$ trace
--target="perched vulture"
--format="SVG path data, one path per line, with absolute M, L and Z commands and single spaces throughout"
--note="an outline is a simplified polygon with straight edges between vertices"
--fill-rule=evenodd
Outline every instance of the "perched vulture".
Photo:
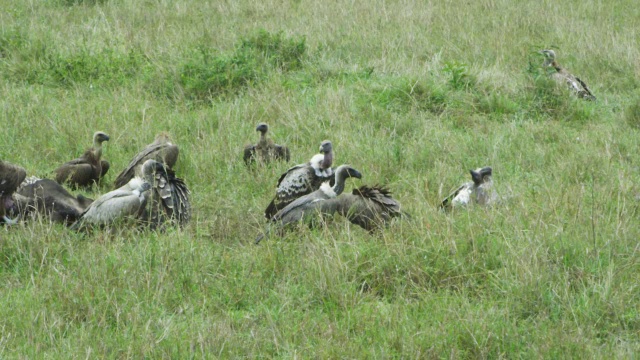
M 545 69 L 552 68 L 550 76 L 559 84 L 566 84 L 572 92 L 576 94 L 580 98 L 587 100 L 596 100 L 595 96 L 591 92 L 583 81 L 570 73 L 564 68 L 559 65 L 555 59 L 555 52 L 552 50 L 543 50 L 539 52 L 545 56 L 545 60 L 543 66 Z
M 344 194 L 335 198 L 322 202 L 320 206 L 322 213 L 338 213 L 345 217 L 352 223 L 357 225 L 370 232 L 373 232 L 379 229 L 393 218 L 408 215 L 400 210 L 400 204 L 397 200 L 393 199 L 389 190 L 383 187 L 377 186 L 363 186 L 356 189 L 350 194 Z
M 495 201 L 497 197 L 493 190 L 492 173 L 491 167 L 484 167 L 469 171 L 472 177 L 472 182 L 465 183 L 443 200 L 440 206 L 443 209 L 467 205 L 471 202 L 481 205 L 489 205 Z
M 55 170 L 55 179 L 59 184 L 63 184 L 67 183 L 74 188 L 79 186 L 81 187 L 90 186 L 104 176 L 110 167 L 106 160 L 101 160 L 102 150 L 102 143 L 109 140 L 109 136 L 103 132 L 97 131 L 93 137 L 93 147 L 89 149 L 79 158 L 70 161 L 62 165 Z
M 154 169 L 153 180 L 151 184 L 151 189 L 147 204 L 140 217 L 142 221 L 154 229 L 159 227 L 169 222 L 182 226 L 186 224 L 190 218 L 190 203 L 189 198 L 190 192 L 182 179 L 176 177 L 174 171 L 170 169 L 162 163 L 157 162 Z
M 19 212 L 22 218 L 32 214 L 38 214 L 44 217 L 48 217 L 52 222 L 58 222 L 67 224 L 71 224 L 79 218 L 80 214 L 94 201 L 81 195 L 75 197 L 68 192 L 65 188 L 53 180 L 31 177 L 26 179 L 16 192 L 14 198 Z
M 254 145 L 245 145 L 243 159 L 246 165 L 250 165 L 257 161 L 260 163 L 267 163 L 273 160 L 283 160 L 287 162 L 290 160 L 290 152 L 287 146 L 275 144 L 272 139 L 267 138 L 268 126 L 266 123 L 259 123 L 255 130 L 261 133 L 258 143 Z
M 12 225 L 18 222 L 9 218 L 7 215 L 7 210 L 13 209 L 14 205 L 12 195 L 24 180 L 26 177 L 26 172 L 24 168 L 9 163 L 4 161 L 0 160 L 0 223 Z
M 118 188 L 123 186 L 129 182 L 134 176 L 139 175 L 143 163 L 147 160 L 152 159 L 158 162 L 163 163 L 168 167 L 172 169 L 177 161 L 179 154 L 179 150 L 178 146 L 172 143 L 168 134 L 164 132 L 160 132 L 156 137 L 153 143 L 148 145 L 133 158 L 129 164 L 118 176 L 115 181 L 115 187 Z
M 362 175 L 356 170 L 347 165 L 342 165 L 335 170 L 335 183 L 332 187 L 329 181 L 325 181 L 319 188 L 319 189 L 298 198 L 277 212 L 270 220 L 280 228 L 299 221 L 307 216 L 310 216 L 319 211 L 322 211 L 321 204 L 325 201 L 335 198 L 343 192 L 346 179 L 352 177 L 361 179 Z M 261 234 L 256 238 L 255 243 L 259 243 L 262 239 L 269 231 L 265 234 Z
M 108 225 L 120 219 L 128 217 L 138 218 L 144 210 L 150 195 L 149 191 L 154 180 L 154 172 L 158 163 L 154 160 L 150 159 L 145 162 L 142 167 L 142 177 L 137 176 L 133 178 L 125 185 L 102 196 L 97 199 L 83 212 L 78 220 L 70 227 L 77 230 L 86 225 Z
M 283 174 L 279 178 L 276 191 L 276 195 L 265 210 L 265 218 L 270 219 L 280 210 L 301 196 L 308 194 L 318 189 L 326 180 L 333 180 L 333 170 L 331 167 L 333 160 L 333 153 L 331 141 L 326 140 L 321 143 L 320 150 L 321 154 L 317 154 L 313 156 L 309 163 L 297 165 L 289 169 Z

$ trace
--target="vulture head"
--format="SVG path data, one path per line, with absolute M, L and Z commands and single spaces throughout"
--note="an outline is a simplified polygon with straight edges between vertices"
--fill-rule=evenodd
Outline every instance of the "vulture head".
M 543 66 L 548 66 L 552 64 L 555 60 L 555 58 L 556 56 L 554 51 L 549 49 L 546 49 L 539 52 L 544 55 L 545 59 Z
M 325 140 L 321 143 L 319 152 L 325 155 L 324 156 L 323 160 L 320 164 L 321 169 L 327 169 L 331 167 L 333 160 L 333 156 L 332 145 L 331 141 L 327 140 Z
M 342 179 L 343 181 L 348 178 L 356 178 L 360 179 L 362 178 L 362 174 L 357 170 L 348 165 L 342 165 L 337 168 L 336 172 L 336 179 Z
M 262 137 L 264 137 L 268 131 L 269 126 L 265 123 L 259 123 L 256 128 L 256 131 L 260 132 Z
M 110 137 L 105 133 L 101 131 L 98 131 L 94 133 L 93 138 L 93 142 L 95 147 L 97 147 L 101 146 L 102 142 L 111 140 L 110 139 Z
M 490 180 L 492 173 L 492 168 L 490 167 L 482 167 L 484 168 L 479 168 L 474 170 L 470 170 L 470 171 L 474 184 L 479 185 L 483 184 L 484 183 L 489 180 Z

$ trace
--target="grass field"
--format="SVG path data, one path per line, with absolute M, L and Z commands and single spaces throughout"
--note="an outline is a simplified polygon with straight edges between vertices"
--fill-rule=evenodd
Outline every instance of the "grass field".
M 112 169 L 101 186 L 86 195 L 95 197 L 110 190 L 118 171 L 160 131 L 168 131 L 182 151 L 176 169 L 192 190 L 193 219 L 187 228 L 158 233 L 119 229 L 82 235 L 43 221 L 0 229 L 0 358 L 567 358 L 631 358 L 640 351 L 639 221 L 640 131 L 640 33 L 637 1 L 460 1 L 310 1 L 82 0 L 0 1 L 0 158 L 25 167 L 30 175 L 49 176 L 56 166 L 81 154 L 97 129 L 111 135 L 104 154 Z M 294 163 L 307 162 L 325 138 L 333 141 L 336 165 L 348 163 L 363 173 L 363 179 L 349 182 L 347 189 L 364 184 L 387 184 L 412 219 L 394 222 L 376 237 L 338 217 L 315 230 L 304 226 L 255 246 L 251 242 L 266 224 L 262 213 L 272 196 L 278 176 Z M 460 183 L 469 180 L 468 169 L 492 165 L 500 206 L 441 213 L 438 202 Z M 269 122 L 274 141 L 290 146 L 293 161 L 247 170 L 242 161 L 242 146 L 257 140 L 256 123 Z M 539 49 L 554 48 L 561 64 L 586 81 L 598 101 L 579 101 L 541 76 Z

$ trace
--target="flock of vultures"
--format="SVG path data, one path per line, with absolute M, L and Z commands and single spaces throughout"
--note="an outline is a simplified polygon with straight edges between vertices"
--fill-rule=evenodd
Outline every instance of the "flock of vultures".
M 116 178 L 113 190 L 93 200 L 80 195 L 74 197 L 64 186 L 74 189 L 90 187 L 99 182 L 110 169 L 110 163 L 102 158 L 102 143 L 109 140 L 109 135 L 99 131 L 93 135 L 93 145 L 80 157 L 65 163 L 54 170 L 54 179 L 42 179 L 28 176 L 22 167 L 0 160 L 0 224 L 10 225 L 36 218 L 63 223 L 76 231 L 96 226 L 100 228 L 125 222 L 153 229 L 163 229 L 167 226 L 185 226 L 191 217 L 190 191 L 184 181 L 177 177 L 173 169 L 179 157 L 179 149 L 166 133 L 159 133 L 153 142 L 138 153 Z M 268 221 L 268 228 L 255 239 L 256 244 L 275 230 L 279 232 L 288 225 L 319 216 L 339 214 L 355 224 L 371 232 L 379 230 L 393 218 L 408 216 L 387 188 L 382 186 L 362 186 L 349 193 L 343 193 L 347 179 L 363 177 L 359 171 L 348 165 L 333 166 L 333 149 L 331 141 L 325 140 L 320 145 L 319 154 L 313 155 L 309 162 L 292 167 L 278 178 L 274 199 L 266 207 L 265 216 Z M 483 167 L 470 171 L 472 181 L 462 185 L 441 202 L 441 208 L 446 209 L 470 204 L 489 205 L 497 200 L 492 184 L 492 168 Z M 268 125 L 260 122 L 256 129 L 260 134 L 259 142 L 244 147 L 243 159 L 248 167 L 275 161 L 289 161 L 291 156 L 286 146 L 276 144 L 267 136 Z M 585 83 L 558 65 L 553 50 L 543 50 L 545 68 L 550 70 L 550 76 L 563 85 L 567 85 L 574 95 L 587 100 L 595 100 Z

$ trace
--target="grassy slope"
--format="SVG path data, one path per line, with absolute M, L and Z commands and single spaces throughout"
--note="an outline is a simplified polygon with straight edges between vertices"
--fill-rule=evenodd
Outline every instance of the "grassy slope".
M 491 357 L 628 356 L 639 351 L 640 326 L 637 249 L 638 228 L 638 87 L 637 6 L 630 0 L 609 4 L 598 1 L 538 1 L 517 5 L 512 1 L 382 2 L 239 1 L 235 2 L 110 0 L 87 5 L 69 5 L 74 1 L 20 2 L 2 0 L 0 18 L 1 158 L 24 166 L 30 174 L 45 175 L 58 164 L 80 154 L 98 128 L 113 136 L 105 151 L 114 171 L 93 196 L 103 193 L 132 155 L 163 129 L 170 132 L 182 149 L 177 169 L 193 191 L 194 220 L 186 229 L 160 234 L 123 230 L 79 236 L 58 225 L 35 223 L 0 231 L 0 357 L 35 357 L 100 356 L 117 357 L 253 356 L 278 357 Z M 249 242 L 263 226 L 262 210 L 271 198 L 276 177 L 290 165 L 278 164 L 249 173 L 240 161 L 242 145 L 257 138 L 253 127 L 261 120 L 271 124 L 275 140 L 290 146 L 296 164 L 307 160 L 325 137 L 333 141 L 338 163 L 350 163 L 364 174 L 363 184 L 387 183 L 413 217 L 411 221 L 397 222 L 377 238 L 339 219 L 315 231 L 303 228 L 255 247 Z M 443 216 L 437 209 L 438 202 L 453 187 L 468 178 L 467 169 L 490 164 L 504 204 L 486 211 L 476 209 Z M 599 100 L 594 104 L 576 101 L 533 76 L 528 63 L 537 49 L 555 47 L 560 62 L 586 80 Z M 258 28 L 295 42 L 306 36 L 306 51 L 299 66 L 286 67 L 261 57 Z M 214 87 L 220 93 L 212 98 L 199 90 L 212 79 L 207 70 L 220 65 L 229 76 L 249 69 L 248 82 Z M 237 50 L 242 39 L 251 39 L 247 54 Z

